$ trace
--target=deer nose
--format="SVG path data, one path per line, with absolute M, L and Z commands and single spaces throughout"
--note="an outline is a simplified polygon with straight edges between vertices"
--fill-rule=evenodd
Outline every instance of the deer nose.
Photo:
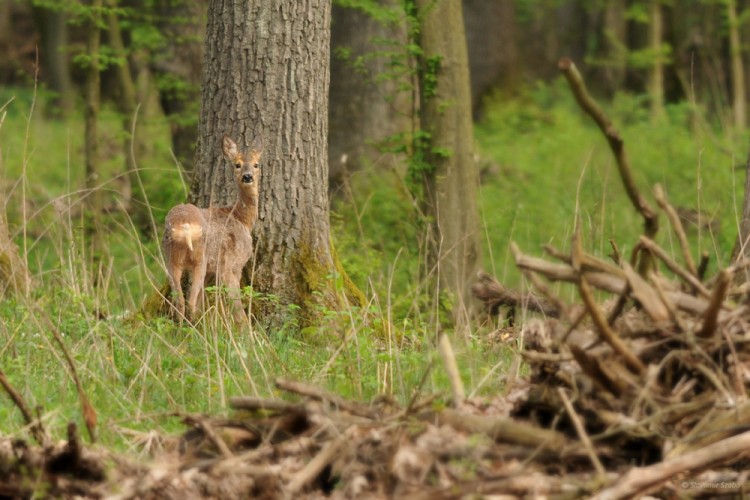
M 243 175 L 241 179 L 243 183 L 249 184 L 253 182 L 253 178 L 252 174 L 247 173 Z

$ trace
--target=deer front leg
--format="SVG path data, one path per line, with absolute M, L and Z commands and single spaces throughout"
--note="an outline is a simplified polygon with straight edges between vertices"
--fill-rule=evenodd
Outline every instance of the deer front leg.
M 227 295 L 232 302 L 233 316 L 236 322 L 240 324 L 247 321 L 247 317 L 243 308 L 241 300 L 240 280 L 241 272 L 235 273 L 227 270 L 225 273 L 222 281 L 227 289 Z

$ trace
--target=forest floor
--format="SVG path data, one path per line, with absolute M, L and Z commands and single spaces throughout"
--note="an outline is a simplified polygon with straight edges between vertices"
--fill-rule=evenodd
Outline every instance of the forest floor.
M 466 397 L 448 336 L 440 337 L 439 350 L 452 383 L 451 398 L 417 393 L 404 405 L 385 395 L 366 401 L 351 400 L 310 383 L 276 379 L 277 398 L 232 396 L 229 416 L 179 415 L 186 428 L 180 435 L 145 433 L 141 439 L 151 458 L 138 461 L 102 447 L 85 445 L 75 424 L 69 424 L 67 440 L 54 444 L 39 421 L 30 418 L 28 428 L 38 445 L 19 439 L 0 439 L 0 497 L 148 498 L 472 498 L 476 496 L 629 498 L 642 495 L 664 497 L 740 497 L 750 491 L 750 308 L 745 287 L 732 287 L 733 277 L 750 266 L 746 261 L 703 281 L 672 260 L 661 248 L 644 239 L 641 256 L 654 255 L 678 277 L 674 279 L 652 272 L 647 281 L 626 263 L 618 266 L 578 250 L 553 262 L 516 253 L 517 267 L 534 276 L 579 283 L 581 303 L 569 305 L 551 293 L 520 295 L 505 288 L 490 276 L 484 276 L 473 288 L 489 310 L 524 302 L 545 316 L 527 321 L 522 327 L 502 332 L 523 338 L 523 349 L 517 355 L 530 366 L 530 376 L 507 380 L 504 390 L 490 398 Z M 592 290 L 604 290 L 619 297 L 599 305 Z

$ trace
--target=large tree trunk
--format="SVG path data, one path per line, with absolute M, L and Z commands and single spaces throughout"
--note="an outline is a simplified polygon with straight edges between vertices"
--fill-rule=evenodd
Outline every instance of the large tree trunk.
M 427 209 L 433 221 L 432 244 L 432 259 L 439 277 L 440 291 L 452 293 L 456 300 L 454 315 L 458 327 L 467 324 L 471 300 L 469 286 L 479 265 L 481 251 L 477 203 L 478 173 L 473 158 L 473 130 L 470 110 L 471 96 L 469 85 L 468 60 L 460 0 L 416 0 L 421 20 L 420 44 L 424 53 L 420 66 L 420 119 L 422 129 L 429 134 L 429 149 L 425 151 L 427 162 L 433 168 L 425 177 Z M 436 74 L 430 75 L 430 60 L 440 62 Z
M 329 307 L 339 305 L 335 284 L 341 272 L 334 260 L 329 232 L 327 142 L 331 1 L 313 0 L 303 3 L 296 0 L 212 0 L 209 5 L 202 90 L 202 102 L 191 201 L 200 206 L 227 205 L 237 200 L 232 171 L 221 158 L 221 141 L 224 134 L 235 137 L 240 148 L 248 148 L 255 134 L 263 137 L 259 217 L 254 233 L 256 257 L 249 262 L 246 271 L 254 290 L 279 297 L 279 305 L 295 304 L 302 308 L 302 322 L 311 320 L 321 299 Z M 289 310 L 277 309 L 279 322 Z M 266 322 L 276 325 L 275 316 L 266 316 Z M 357 299 L 357 292 L 352 289 L 349 299 Z M 270 305 L 261 314 L 273 314 Z

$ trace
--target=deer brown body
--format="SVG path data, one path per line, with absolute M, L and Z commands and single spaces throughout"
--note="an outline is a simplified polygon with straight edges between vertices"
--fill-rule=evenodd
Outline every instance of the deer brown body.
M 228 289 L 233 301 L 235 318 L 240 320 L 245 318 L 239 296 L 241 272 L 253 253 L 252 230 L 257 218 L 260 175 L 259 168 L 262 146 L 259 136 L 255 139 L 250 152 L 240 152 L 235 143 L 225 135 L 222 148 L 225 158 L 231 162 L 238 189 L 238 201 L 232 206 L 201 209 L 189 204 L 175 206 L 167 215 L 163 245 L 170 285 L 177 298 L 176 309 L 183 316 L 185 312 L 185 304 L 180 282 L 183 273 L 188 270 L 192 280 L 188 303 L 190 315 L 195 313 L 198 299 L 206 283 L 223 285 Z

